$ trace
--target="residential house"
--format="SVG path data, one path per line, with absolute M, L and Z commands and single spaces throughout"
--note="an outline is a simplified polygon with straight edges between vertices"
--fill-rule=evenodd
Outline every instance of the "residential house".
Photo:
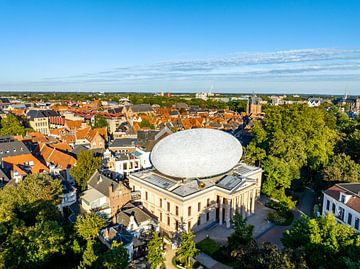
M 139 171 L 141 167 L 140 164 L 140 160 L 134 156 L 130 153 L 117 153 L 113 155 L 108 149 L 104 154 L 104 157 L 105 165 L 109 170 L 115 172 L 118 176 L 119 174 L 123 178 L 133 172 Z
M 132 233 L 134 237 L 139 238 L 141 233 L 148 231 L 152 231 L 159 230 L 159 226 L 157 221 L 157 217 L 152 214 L 142 206 L 136 206 L 132 203 L 127 203 L 116 216 L 116 220 L 118 224 L 123 225 L 128 231 Z
M 99 231 L 99 238 L 101 242 L 109 248 L 111 248 L 112 243 L 114 240 L 118 242 L 123 244 L 123 245 L 127 251 L 129 257 L 129 261 L 133 259 L 134 250 L 133 243 L 134 236 L 129 232 L 128 232 L 124 226 L 117 224 L 112 226 L 104 228 Z
M 80 129 L 76 131 L 75 136 L 76 139 L 75 144 L 78 145 L 89 145 L 91 149 L 96 149 L 105 148 L 106 143 L 108 136 L 107 138 L 107 133 L 106 128 L 96 128 L 92 129 L 91 127 L 85 127 L 87 128 Z
M 100 174 L 97 170 L 90 178 L 88 182 L 88 189 L 82 194 L 81 199 L 81 205 L 83 209 L 87 212 L 95 211 L 95 212 L 108 218 L 114 217 L 118 210 L 125 204 L 130 201 L 131 197 L 131 191 L 121 182 L 116 181 L 109 178 L 104 175 Z
M 31 153 L 15 156 L 8 156 L 2 158 L 2 169 L 9 175 L 11 179 L 14 179 L 16 183 L 22 180 L 26 175 L 31 174 L 35 174 L 45 172 L 49 172 L 49 169 L 35 157 Z
M 50 173 L 53 175 L 59 175 L 63 170 L 65 177 L 65 179 L 68 180 L 70 179 L 70 169 L 76 164 L 76 160 L 73 156 L 62 151 L 51 145 L 48 145 L 44 143 L 43 143 L 39 145 L 39 155 L 44 161 L 50 169 Z
M 58 208 L 63 215 L 64 212 L 64 208 L 69 207 L 77 202 L 77 191 L 75 187 L 66 180 L 62 180 L 63 193 L 62 194 L 60 197 L 61 197 L 61 202 L 58 206 Z
M 329 213 L 334 215 L 338 223 L 341 223 L 353 227 L 355 230 L 360 231 L 360 183 L 339 183 L 329 188 L 323 192 L 323 197 L 322 214 L 324 215 Z
M 9 136 L 0 136 L 0 157 L 15 156 L 27 154 L 31 154 L 31 153 L 24 143 L 21 141 L 16 140 L 13 138 Z
M 28 116 L 30 126 L 36 131 L 34 132 L 39 132 L 43 134 L 48 135 L 50 134 L 50 123 L 49 119 L 51 118 L 58 117 L 61 115 L 59 113 L 52 110 L 29 110 L 27 113 L 27 118 Z
M 10 180 L 6 173 L 0 168 L 0 188 L 3 188 Z
M 134 152 L 136 148 L 136 144 L 137 140 L 136 138 L 119 138 L 121 139 L 116 139 L 110 143 L 109 147 L 109 151 L 110 150 L 117 153 L 129 153 Z
M 133 105 L 129 107 L 128 108 L 127 114 L 129 114 L 131 116 L 135 114 L 135 115 L 142 114 L 153 114 L 154 112 L 154 110 L 150 104 L 139 104 L 137 105 Z

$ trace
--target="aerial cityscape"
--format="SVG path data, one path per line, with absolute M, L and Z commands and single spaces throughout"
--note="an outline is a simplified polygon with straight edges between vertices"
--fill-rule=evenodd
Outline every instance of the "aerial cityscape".
M 97 1 L 36 1 L 0 1 L 0 195 L 0 269 L 30 268 L 187 269 L 313 269 L 360 268 L 360 40 L 359 29 L 360 1 L 346 1 L 216 1 L 189 0 L 179 1 Z

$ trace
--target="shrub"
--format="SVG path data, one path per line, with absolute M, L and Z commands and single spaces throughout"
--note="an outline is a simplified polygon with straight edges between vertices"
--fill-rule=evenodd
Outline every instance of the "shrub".
M 286 226 L 290 225 L 292 223 L 294 216 L 291 210 L 290 211 L 286 204 L 281 203 L 279 202 L 271 201 L 265 205 L 277 211 L 273 212 L 270 212 L 267 217 L 267 219 L 277 225 Z

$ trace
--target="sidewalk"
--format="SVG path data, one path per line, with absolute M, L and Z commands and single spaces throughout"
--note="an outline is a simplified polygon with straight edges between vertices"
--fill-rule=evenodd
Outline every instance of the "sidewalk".
M 165 261 L 165 268 L 168 269 L 178 269 L 172 264 L 172 260 L 175 255 L 176 250 L 175 250 L 170 247 L 172 246 L 167 244 L 166 246 Z
M 232 267 L 225 265 L 215 260 L 206 254 L 204 253 L 199 253 L 195 258 L 197 261 L 209 269 L 231 269 Z

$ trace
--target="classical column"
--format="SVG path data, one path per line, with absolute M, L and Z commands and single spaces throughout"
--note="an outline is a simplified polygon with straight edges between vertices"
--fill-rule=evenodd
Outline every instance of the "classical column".
M 222 198 L 220 197 L 218 205 L 219 211 L 219 224 L 222 225 L 223 223 L 223 215 L 222 200 L 221 202 Z
M 245 195 L 245 217 L 249 216 L 250 214 L 249 215 L 250 208 L 249 203 L 250 205 L 250 196 L 248 190 Z
M 225 216 L 226 228 L 230 228 L 231 222 L 230 223 L 231 211 L 231 199 L 229 199 L 227 200 L 226 211 Z
M 255 213 L 255 208 L 256 194 L 256 190 L 253 191 L 252 207 L 252 213 Z

